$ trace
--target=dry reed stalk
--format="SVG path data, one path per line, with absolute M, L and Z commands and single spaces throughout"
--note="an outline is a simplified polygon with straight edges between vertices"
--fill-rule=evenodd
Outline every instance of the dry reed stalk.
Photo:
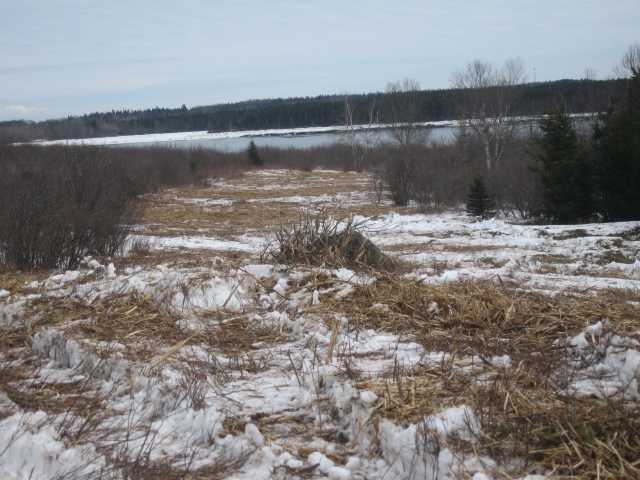
M 337 323 L 333 326 L 329 345 L 328 345 L 325 361 L 326 364 L 330 364 L 332 360 L 335 347 L 336 346 L 339 332 L 339 324 Z

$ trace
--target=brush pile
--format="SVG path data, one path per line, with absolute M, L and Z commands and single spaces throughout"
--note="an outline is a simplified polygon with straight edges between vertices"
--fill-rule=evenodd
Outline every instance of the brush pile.
M 263 251 L 261 261 L 290 265 L 310 265 L 325 268 L 358 268 L 367 267 L 377 270 L 391 270 L 393 266 L 392 260 L 374 244 L 363 235 L 364 222 L 355 221 L 352 216 L 345 220 L 333 218 L 325 213 L 314 215 L 306 213 L 297 220 L 281 227 L 274 233 L 275 239 L 266 245 Z

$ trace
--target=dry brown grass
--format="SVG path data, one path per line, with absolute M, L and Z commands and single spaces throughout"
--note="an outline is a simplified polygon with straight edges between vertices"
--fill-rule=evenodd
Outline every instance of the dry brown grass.
M 43 269 L 34 269 L 31 271 L 9 270 L 5 271 L 0 270 L 0 289 L 8 290 L 13 293 L 16 292 L 20 292 L 25 285 L 33 281 L 41 281 L 47 278 L 51 275 L 51 272 Z
M 274 345 L 279 342 L 283 341 L 287 338 L 276 330 L 258 325 L 251 321 L 248 316 L 244 316 L 220 322 L 209 329 L 201 332 L 193 337 L 194 341 L 201 342 L 208 346 L 213 347 L 218 351 L 229 356 L 237 358 L 240 361 L 244 361 L 246 355 L 246 362 L 252 363 L 254 347 L 252 346 L 260 343 L 268 345 Z
M 520 458 L 525 464 L 518 473 L 539 464 L 563 478 L 640 478 L 640 411 L 636 403 L 619 399 L 579 398 L 565 392 L 577 372 L 564 347 L 553 343 L 583 331 L 586 326 L 608 317 L 612 325 L 606 331 L 640 340 L 640 315 L 638 290 L 608 288 L 595 295 L 549 295 L 521 290 L 504 280 L 503 286 L 480 282 L 434 286 L 401 276 L 416 266 L 394 262 L 398 268 L 395 275 L 378 273 L 374 285 L 354 285 L 355 293 L 341 298 L 323 294 L 321 305 L 307 306 L 305 314 L 323 319 L 332 328 L 332 318 L 348 317 L 352 327 L 399 334 L 401 341 L 416 341 L 429 353 L 445 352 L 438 364 L 426 357 L 415 365 L 397 364 L 375 379 L 358 370 L 358 356 L 340 347 L 333 354 L 341 363 L 344 376 L 361 390 L 373 390 L 379 397 L 372 423 L 384 417 L 402 425 L 415 424 L 447 408 L 464 404 L 472 407 L 482 427 L 475 446 L 461 441 L 456 447 L 462 451 L 486 453 L 505 466 Z M 67 337 L 84 340 L 83 346 L 101 354 L 100 342 L 124 344 L 124 357 L 142 363 L 171 362 L 174 368 L 183 368 L 187 379 L 210 375 L 220 384 L 237 372 L 258 373 L 270 368 L 268 347 L 289 340 L 285 331 L 256 322 L 249 308 L 239 312 L 218 311 L 198 312 L 202 328 L 193 331 L 182 327 L 178 315 L 169 312 L 157 301 L 140 294 L 111 294 L 90 303 L 57 298 L 43 298 L 29 302 L 27 315 L 38 319 L 30 325 L 2 332 L 5 358 L 29 344 L 28 337 L 44 326 L 57 326 Z M 203 235 L 225 238 L 265 231 L 299 218 L 302 209 L 323 210 L 340 219 L 352 213 L 369 216 L 389 213 L 390 205 L 352 205 L 341 200 L 307 205 L 281 199 L 296 196 L 362 194 L 368 189 L 366 176 L 331 172 L 277 172 L 268 174 L 247 175 L 207 187 L 172 189 L 150 196 L 145 221 L 146 233 L 154 235 Z M 101 398 L 88 382 L 55 383 L 38 380 L 35 365 L 0 368 L 0 387 L 20 408 L 58 413 L 68 411 L 85 419 L 86 429 L 94 424 L 90 414 L 102 411 Z M 202 272 L 205 279 L 213 267 L 222 276 L 256 259 L 247 253 L 169 249 L 161 251 L 142 252 L 117 260 L 117 267 L 159 265 Z M 223 433 L 241 434 L 249 421 L 258 425 L 267 443 L 277 441 L 286 445 L 286 438 L 320 437 L 334 442 L 336 431 L 313 426 L 313 415 L 275 414 L 226 418 Z M 243 459 L 209 466 L 195 471 L 176 467 L 176 459 L 142 463 L 117 455 L 116 451 L 106 452 L 111 467 L 135 478 L 225 478 L 241 466 Z M 451 240 L 392 246 L 387 251 L 442 251 L 480 253 L 483 265 L 501 266 L 490 254 L 500 246 L 460 245 Z M 27 282 L 47 278 L 48 272 L 5 272 L 0 275 L 0 288 L 18 294 Z M 337 280 L 316 270 L 290 286 L 289 295 L 305 287 L 309 291 L 333 288 Z M 179 347 L 195 344 L 211 355 L 211 361 L 191 359 Z M 538 259 L 551 270 L 568 262 L 568 257 L 542 254 Z M 226 355 L 230 362 L 223 368 L 215 362 L 215 355 Z M 303 447 L 289 450 L 304 460 L 310 452 Z M 493 358 L 508 354 L 510 365 L 499 365 Z M 319 397 L 316 404 L 329 411 L 328 399 Z M 194 203 L 193 199 L 230 201 L 210 204 Z M 334 458 L 342 464 L 347 447 Z M 392 207 L 394 211 L 412 213 L 413 209 Z M 435 270 L 450 268 L 434 261 Z M 315 474 L 311 471 L 290 473 L 302 476 Z M 510 478 L 507 471 L 500 478 Z
M 68 315 L 59 322 L 67 324 L 74 323 L 65 329 L 67 334 L 72 338 L 86 339 L 92 342 L 116 342 L 125 344 L 155 342 L 174 343 L 186 334 L 176 324 L 177 316 L 169 313 L 160 307 L 155 300 L 137 292 L 130 294 L 116 294 L 105 297 L 92 304 L 75 303 L 74 307 L 75 311 L 72 315 Z M 51 309 L 63 313 L 68 307 L 60 305 L 51 305 Z M 73 320 L 85 320 L 77 322 Z
M 139 360 L 146 358 L 154 354 L 154 347 L 181 339 L 186 335 L 176 324 L 177 316 L 167 313 L 152 299 L 135 292 L 131 294 L 115 294 L 105 295 L 90 303 L 75 301 L 66 298 L 42 297 L 29 302 L 25 316 L 38 319 L 15 328 L 3 329 L 3 345 L 5 349 L 27 346 L 31 336 L 44 326 L 55 327 L 65 330 L 65 335 L 72 338 L 85 340 L 87 345 L 96 344 L 100 342 L 115 342 L 125 345 L 138 347 L 125 349 L 125 356 Z M 102 348 L 97 348 L 97 353 L 103 355 Z
M 626 302 L 633 302 L 640 303 L 640 289 L 631 287 L 625 289 L 621 288 L 608 288 L 600 290 L 598 293 L 599 296 L 604 299 L 615 302 L 619 301 Z
M 306 195 L 317 197 L 325 195 L 333 195 L 353 193 L 364 193 L 369 191 L 369 177 L 365 174 L 348 173 L 318 170 L 313 172 L 301 172 L 282 170 L 277 170 L 259 175 L 252 175 L 242 178 L 232 180 L 223 184 L 215 184 L 212 188 L 224 191 L 226 196 L 231 193 L 235 198 L 248 200 L 253 198 L 268 199 L 283 197 Z
M 236 358 L 240 361 L 249 363 L 253 361 L 253 345 L 261 342 L 269 344 L 278 343 L 285 338 L 281 333 L 251 320 L 251 312 L 238 315 L 222 310 L 201 312 L 201 323 L 207 326 L 195 331 L 179 327 L 180 316 L 164 309 L 156 299 L 135 292 L 131 294 L 116 294 L 106 295 L 90 304 L 57 298 L 42 298 L 29 307 L 43 318 L 27 327 L 5 332 L 6 347 L 27 345 L 30 336 L 43 326 L 55 326 L 64 331 L 65 337 L 83 341 L 85 347 L 93 350 L 100 356 L 111 355 L 109 344 L 115 343 L 124 346 L 123 357 L 140 362 L 148 362 L 167 348 L 177 345 L 196 344 Z
M 572 262 L 573 260 L 565 255 L 555 254 L 540 254 L 532 256 L 531 260 L 537 262 L 548 264 L 567 264 Z
M 637 338 L 640 325 L 640 307 L 624 302 L 612 302 L 607 298 L 556 296 L 520 291 L 484 283 L 455 284 L 443 286 L 426 285 L 414 280 L 381 275 L 373 286 L 356 285 L 356 293 L 344 299 L 324 298 L 325 308 L 339 315 L 348 315 L 359 328 L 368 328 L 400 334 L 405 341 L 413 340 L 423 345 L 427 352 L 447 352 L 438 365 L 427 359 L 411 367 L 396 363 L 383 379 L 365 379 L 358 382 L 359 389 L 375 391 L 379 398 L 375 414 L 403 425 L 418 424 L 427 416 L 461 404 L 471 405 L 481 424 L 481 436 L 475 446 L 461 442 L 457 447 L 462 451 L 487 453 L 506 464 L 517 458 L 523 460 L 526 466 L 542 465 L 563 478 L 640 478 L 640 462 L 636 459 L 640 446 L 640 407 L 635 403 L 621 400 L 577 397 L 565 392 L 577 372 L 564 347 L 553 342 L 579 334 L 587 326 L 607 317 L 611 322 L 608 332 Z M 496 364 L 493 358 L 508 355 L 511 362 L 507 365 Z
M 637 320 L 637 307 L 623 303 L 613 304 L 594 298 L 559 296 L 553 297 L 538 293 L 504 289 L 489 283 L 459 283 L 443 286 L 429 285 L 417 280 L 399 278 L 385 275 L 380 277 L 373 287 L 356 286 L 357 292 L 352 296 L 346 308 L 355 313 L 363 326 L 397 332 L 408 327 L 414 332 L 426 329 L 432 332 L 455 327 L 471 332 L 480 329 L 490 329 L 496 334 L 507 334 L 514 331 L 528 334 L 532 341 L 541 342 L 554 338 L 559 334 L 570 334 L 598 319 L 616 317 L 618 328 L 625 326 L 629 333 L 633 333 Z M 389 304 L 393 316 L 370 306 L 377 303 Z
M 128 255 L 117 260 L 118 269 L 141 266 L 148 268 L 164 264 L 168 269 L 197 270 L 208 271 L 213 268 L 218 272 L 226 273 L 236 270 L 251 261 L 256 261 L 259 255 L 246 252 L 229 250 L 201 249 L 190 249 L 175 247 L 153 250 L 147 254 L 142 255 L 138 254 Z
M 210 464 L 197 468 L 191 468 L 192 459 L 189 451 L 178 456 L 152 460 L 150 454 L 150 449 L 137 456 L 129 456 L 128 452 L 116 445 L 101 451 L 106 457 L 106 464 L 98 477 L 94 474 L 89 478 L 120 478 L 142 480 L 223 480 L 239 471 L 253 453 L 250 449 L 235 458 L 227 454 Z M 70 476 L 66 478 L 77 480 L 84 480 L 85 477 Z
M 209 187 L 168 189 L 148 197 L 148 205 L 143 223 L 147 233 L 166 236 L 187 235 L 206 235 L 227 238 L 253 232 L 262 233 L 275 225 L 287 223 L 298 217 L 304 208 L 324 209 L 328 214 L 338 217 L 347 217 L 351 214 L 355 215 L 372 216 L 389 213 L 392 205 L 379 205 L 358 200 L 369 190 L 368 177 L 363 174 L 317 171 L 312 173 L 283 171 L 275 171 L 265 175 L 251 174 Z M 300 204 L 299 197 L 318 197 L 317 201 Z M 414 209 L 393 207 L 394 211 L 414 212 Z M 353 202 L 344 201 L 353 196 Z M 193 202 L 195 198 L 202 202 Z

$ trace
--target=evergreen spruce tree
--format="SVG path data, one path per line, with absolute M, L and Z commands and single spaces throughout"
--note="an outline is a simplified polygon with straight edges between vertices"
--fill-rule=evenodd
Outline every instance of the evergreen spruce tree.
M 543 205 L 539 215 L 555 223 L 574 223 L 580 221 L 587 221 L 595 212 L 594 207 L 591 171 L 587 156 L 580 143 L 579 138 L 573 126 L 571 119 L 562 107 L 553 112 L 539 124 L 543 135 L 534 137 L 534 141 L 540 148 L 540 152 L 532 155 L 539 161 L 540 166 L 533 169 L 539 174 L 542 190 L 542 201 Z
M 630 67 L 632 75 L 627 84 L 627 89 L 620 101 L 614 104 L 601 118 L 594 131 L 595 149 L 595 182 L 599 212 L 606 221 L 640 220 L 640 58 L 637 58 L 638 64 Z M 640 45 L 636 52 L 640 55 Z
M 487 219 L 495 215 L 495 204 L 493 196 L 489 192 L 485 184 L 484 178 L 480 175 L 477 175 L 470 186 L 466 204 L 467 212 L 469 215 L 481 217 L 483 219 Z
M 259 154 L 258 149 L 253 140 L 251 140 L 249 145 L 247 148 L 248 161 L 253 165 L 260 166 L 264 164 L 263 160 Z

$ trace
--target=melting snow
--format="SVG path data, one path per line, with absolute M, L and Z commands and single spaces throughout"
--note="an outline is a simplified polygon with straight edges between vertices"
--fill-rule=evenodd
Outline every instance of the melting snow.
M 200 312 L 235 312 L 260 326 L 287 333 L 285 343 L 273 345 L 254 343 L 251 354 L 241 358 L 232 352 L 194 345 L 171 345 L 157 352 L 157 364 L 140 365 L 124 354 L 125 344 L 102 345 L 103 357 L 88 339 L 69 338 L 61 326 L 42 327 L 32 335 L 30 348 L 42 361 L 39 377 L 71 382 L 86 379 L 99 393 L 103 410 L 111 414 L 96 420 L 105 436 L 88 434 L 80 444 L 69 443 L 62 434 L 72 426 L 63 414 L 24 411 L 4 394 L 0 395 L 0 412 L 7 413 L 0 421 L 0 477 L 10 479 L 95 476 L 108 463 L 100 451 L 106 445 L 121 442 L 121 454 L 148 456 L 152 459 L 175 458 L 188 453 L 193 468 L 217 462 L 241 461 L 242 468 L 228 478 L 287 478 L 307 472 L 317 472 L 331 479 L 449 479 L 453 478 L 494 479 L 495 459 L 458 454 L 445 447 L 452 438 L 474 441 L 479 425 L 469 405 L 457 405 L 405 428 L 385 419 L 375 429 L 369 420 L 379 399 L 372 390 L 359 391 L 344 374 L 344 366 L 326 354 L 330 345 L 350 349 L 359 370 L 376 379 L 399 363 L 412 366 L 424 361 L 436 368 L 446 356 L 441 352 L 427 352 L 421 345 L 405 341 L 401 336 L 368 330 L 349 332 L 344 327 L 336 337 L 331 324 L 348 325 L 348 319 L 322 318 L 309 313 L 331 295 L 349 295 L 357 284 L 369 285 L 374 279 L 347 269 L 323 270 L 332 280 L 332 288 L 293 288 L 305 275 L 295 270 L 283 271 L 271 265 L 250 264 L 233 271 L 232 277 L 214 270 L 171 269 L 167 267 L 121 269 L 115 260 L 104 265 L 88 257 L 80 270 L 58 273 L 25 286 L 30 293 L 16 293 L 0 289 L 0 318 L 4 326 L 23 321 L 27 301 L 48 296 L 92 304 L 103 295 L 140 293 L 152 298 L 181 319 L 194 335 L 210 321 Z M 604 287 L 640 289 L 640 263 L 596 265 L 588 260 L 609 250 L 612 239 L 636 223 L 600 224 L 565 227 L 519 225 L 500 218 L 477 222 L 455 212 L 439 215 L 403 215 L 392 213 L 368 221 L 372 240 L 380 246 L 429 245 L 432 249 L 399 250 L 401 256 L 420 264 L 416 277 L 439 285 L 475 279 L 515 279 L 525 288 L 555 292 L 572 288 L 588 293 Z M 607 319 L 600 319 L 572 337 L 556 340 L 579 365 L 566 393 L 603 398 L 616 395 L 628 401 L 639 401 L 640 343 L 636 340 L 606 333 Z M 234 241 L 194 236 L 155 239 L 155 248 L 208 249 L 256 253 L 264 238 L 246 236 Z M 198 359 L 204 380 L 199 391 L 188 391 L 195 381 L 180 370 L 178 358 Z M 494 368 L 511 368 L 511 359 L 506 355 L 489 359 Z M 261 417 L 273 419 L 272 438 L 258 428 Z M 553 272 L 542 273 L 542 256 L 558 260 Z M 555 240 L 577 228 L 585 231 L 587 236 Z M 622 278 L 599 276 L 607 267 L 625 274 Z M 336 433 L 332 439 L 320 438 L 313 433 L 323 428 Z M 348 457 L 335 456 L 339 444 L 348 444 Z M 543 480 L 545 475 L 526 475 L 520 480 Z M 300 424 L 314 425 L 315 430 L 296 431 Z M 240 426 L 227 433 L 225 425 L 235 422 Z M 240 317 L 230 317 L 218 323 L 231 322 Z

